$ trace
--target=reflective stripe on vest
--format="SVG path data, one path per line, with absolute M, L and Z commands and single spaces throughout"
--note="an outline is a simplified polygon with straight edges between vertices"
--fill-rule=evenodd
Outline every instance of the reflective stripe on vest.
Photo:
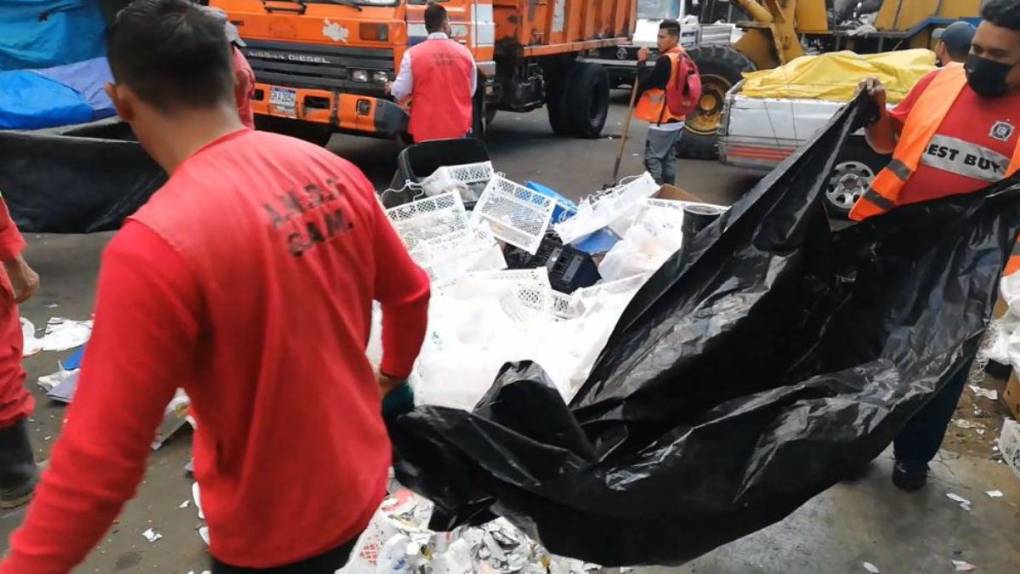
M 902 130 L 891 163 L 877 175 L 869 189 L 854 206 L 849 216 L 853 220 L 858 221 L 887 212 L 898 204 L 899 197 L 908 180 L 920 165 L 923 155 L 967 83 L 965 70 L 961 64 L 953 63 L 942 69 L 923 92 L 909 113 Z M 1004 178 L 1020 170 L 1020 145 L 1015 150 Z
M 664 89 L 652 88 L 644 92 L 634 110 L 634 117 L 640 120 L 656 124 L 667 123 L 671 121 L 682 121 L 686 117 L 674 115 L 669 111 L 666 100 L 666 93 Z M 670 75 L 667 86 L 674 84 L 679 70 L 680 48 L 674 48 L 661 55 L 669 58 L 671 63 Z

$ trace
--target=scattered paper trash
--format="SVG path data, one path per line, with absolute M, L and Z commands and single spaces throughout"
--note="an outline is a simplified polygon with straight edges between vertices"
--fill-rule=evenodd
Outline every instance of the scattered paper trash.
M 873 574 L 880 574 L 880 569 L 873 564 L 869 562 L 863 562 L 864 569 Z
M 205 516 L 201 504 L 200 488 L 197 482 L 194 482 L 192 488 L 193 500 L 195 504 L 197 511 L 199 519 L 204 520 Z
M 187 508 L 191 505 L 191 500 L 184 500 L 178 507 L 178 508 L 183 509 Z
M 984 427 L 979 423 L 974 423 L 970 421 L 963 419 L 954 419 L 954 425 L 962 429 L 968 430 L 973 429 L 980 429 Z
M 985 389 L 976 385 L 969 385 L 970 389 L 977 395 L 988 399 L 993 401 L 998 399 L 998 394 L 996 390 L 990 389 Z
M 968 500 L 954 493 L 947 493 L 946 497 L 958 503 L 959 503 L 961 508 L 967 511 L 971 511 L 971 501 Z
M 151 528 L 150 528 L 145 531 L 141 534 L 146 538 L 147 541 L 151 543 L 155 542 L 163 537 L 162 535 Z
M 84 345 L 90 337 L 92 328 L 92 321 L 78 321 L 62 318 L 51 318 L 48 322 L 42 338 L 37 338 L 35 334 L 36 328 L 34 324 L 22 316 L 21 321 L 24 343 L 23 356 L 31 356 L 42 351 L 65 351 Z
M 207 546 L 210 544 L 209 530 L 207 526 L 203 526 L 197 529 L 198 534 L 203 541 Z
M 1000 498 L 1004 496 L 1004 492 L 997 490 L 989 490 L 991 491 L 986 491 L 986 493 L 989 497 L 994 498 Z
M 957 572 L 970 572 L 976 570 L 975 566 L 965 561 L 957 560 L 952 560 L 954 567 Z
M 157 450 L 173 435 L 187 424 L 187 419 L 190 412 L 190 399 L 182 389 L 177 389 L 175 395 L 168 404 L 165 410 L 163 421 L 158 428 L 152 444 L 151 445 L 152 450 Z
M 75 370 L 69 372 L 65 371 L 66 376 L 61 376 L 59 382 L 46 394 L 49 398 L 57 402 L 68 404 L 72 401 L 75 393 L 80 375 L 80 370 Z

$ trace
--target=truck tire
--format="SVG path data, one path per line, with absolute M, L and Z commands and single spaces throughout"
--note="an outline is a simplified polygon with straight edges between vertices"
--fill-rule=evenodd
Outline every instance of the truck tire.
M 709 160 L 717 158 L 717 131 L 719 126 L 727 92 L 742 79 L 742 73 L 756 69 L 754 63 L 744 55 L 729 46 L 700 46 L 687 51 L 698 67 L 701 77 L 703 93 L 698 105 L 698 109 L 688 116 L 684 133 L 678 148 L 680 157 Z
M 546 94 L 546 104 L 550 125 L 555 135 L 560 136 L 566 136 L 571 135 L 571 131 L 567 116 L 567 106 L 565 105 L 566 93 L 564 77 L 569 68 L 565 68 L 551 72 L 545 84 Z
M 823 190 L 829 215 L 838 219 L 846 219 L 855 202 L 866 192 L 874 178 L 890 161 L 890 156 L 877 154 L 862 137 L 854 137 L 847 142 L 836 158 L 833 169 L 828 176 Z
M 567 76 L 566 113 L 570 133 L 581 138 L 594 139 L 600 136 L 608 115 L 610 90 L 608 73 L 602 65 L 581 62 L 574 65 Z
M 484 96 L 484 90 L 478 88 L 473 97 L 472 130 L 472 136 L 478 139 L 484 139 L 488 128 L 488 116 Z
M 257 130 L 274 132 L 304 140 L 319 146 L 327 146 L 333 133 L 329 126 L 312 122 L 306 122 L 271 116 L 256 115 L 255 120 Z

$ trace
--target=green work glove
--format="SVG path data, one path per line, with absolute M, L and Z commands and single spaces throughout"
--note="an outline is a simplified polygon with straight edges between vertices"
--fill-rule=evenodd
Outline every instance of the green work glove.
M 382 408 L 382 413 L 384 417 L 389 417 L 399 415 L 413 410 L 414 406 L 414 394 L 411 385 L 406 383 L 389 392 L 383 399 Z

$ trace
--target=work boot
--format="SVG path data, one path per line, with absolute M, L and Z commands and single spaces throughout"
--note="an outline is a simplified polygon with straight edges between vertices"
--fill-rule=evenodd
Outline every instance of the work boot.
M 892 480 L 896 487 L 907 492 L 914 492 L 921 489 L 926 485 L 928 472 L 928 464 L 914 461 L 899 461 L 898 459 L 895 463 L 892 475 Z
M 24 418 L 10 426 L 0 429 L 0 508 L 5 509 L 17 508 L 27 503 L 31 499 L 38 477 L 38 473 Z

